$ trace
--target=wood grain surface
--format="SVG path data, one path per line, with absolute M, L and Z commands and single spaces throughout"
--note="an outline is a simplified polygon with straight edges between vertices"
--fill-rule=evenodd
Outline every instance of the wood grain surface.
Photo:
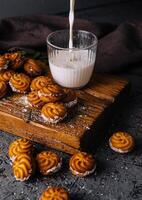
M 113 106 L 119 103 L 120 99 L 124 98 L 123 94 L 125 94 L 128 89 L 128 81 L 117 77 L 105 75 L 100 75 L 96 74 L 95 78 L 90 83 L 87 87 L 81 90 L 77 90 L 78 100 L 78 105 L 74 109 L 70 109 L 67 119 L 55 125 L 51 124 L 45 124 L 42 119 L 40 115 L 40 111 L 35 109 L 31 109 L 23 105 L 19 100 L 22 96 L 16 95 L 0 100 L 0 129 L 9 133 L 11 133 L 31 140 L 48 146 L 62 151 L 72 154 L 80 150 L 89 151 L 93 151 L 99 142 L 99 136 L 101 136 L 106 123 L 106 122 L 111 120 L 110 113 Z

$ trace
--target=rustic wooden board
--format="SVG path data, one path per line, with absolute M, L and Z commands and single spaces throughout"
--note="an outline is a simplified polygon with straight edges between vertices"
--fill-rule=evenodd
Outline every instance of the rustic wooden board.
M 79 102 L 75 108 L 70 110 L 69 114 L 67 119 L 60 123 L 56 125 L 49 124 L 45 124 L 40 116 L 40 112 L 37 110 L 32 110 L 26 107 L 19 103 L 19 96 L 9 97 L 0 101 L 0 129 L 7 132 L 29 139 L 59 150 L 72 154 L 80 150 L 93 150 L 98 142 L 98 139 L 102 132 L 107 121 L 110 120 L 110 112 L 113 106 L 118 104 L 120 100 L 122 100 L 127 96 L 128 86 L 129 85 L 128 81 L 117 77 L 105 75 L 99 75 L 97 73 L 95 77 L 86 88 L 77 91 Z

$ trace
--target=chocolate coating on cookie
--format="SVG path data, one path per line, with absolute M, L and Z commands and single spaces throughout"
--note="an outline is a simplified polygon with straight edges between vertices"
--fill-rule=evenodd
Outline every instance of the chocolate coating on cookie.
M 43 71 L 42 67 L 43 63 L 40 61 L 33 59 L 29 59 L 25 62 L 24 67 L 24 69 L 27 74 L 33 77 L 36 76 L 42 75 L 41 74 Z
M 9 61 L 3 56 L 0 56 L 0 71 L 7 69 L 9 65 Z
M 75 91 L 71 89 L 64 89 L 65 96 L 64 97 L 62 100 L 62 101 L 66 106 L 66 107 L 70 108 L 76 105 L 77 103 L 77 96 Z
M 24 62 L 24 58 L 22 54 L 20 53 L 22 52 L 14 52 L 12 53 L 7 53 L 5 54 L 5 58 L 9 60 L 10 66 L 12 69 L 16 70 L 22 67 L 22 66 Z

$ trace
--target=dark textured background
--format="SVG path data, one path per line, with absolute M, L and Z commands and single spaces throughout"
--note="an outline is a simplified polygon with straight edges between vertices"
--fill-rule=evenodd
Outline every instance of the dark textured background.
M 142 77 L 138 76 L 126 75 L 132 80 L 132 94 L 127 103 L 118 111 L 114 113 L 113 120 L 108 131 L 110 134 L 115 131 L 122 130 L 128 131 L 135 137 L 136 143 L 136 147 L 133 152 L 125 155 L 121 155 L 114 152 L 108 147 L 108 139 L 105 140 L 97 151 L 95 156 L 97 161 L 97 170 L 95 174 L 86 178 L 79 178 L 72 176 L 68 169 L 68 164 L 69 156 L 63 153 L 59 153 L 63 158 L 63 167 L 61 171 L 54 176 L 42 177 L 39 175 L 27 182 L 22 183 L 20 182 L 16 182 L 13 176 L 9 160 L 7 156 L 7 152 L 10 142 L 16 138 L 6 133 L 0 132 L 0 200 L 38 200 L 40 194 L 48 185 L 58 185 L 66 187 L 69 191 L 71 195 L 71 200 L 142 200 L 142 91 Z M 87 19 L 92 19 L 97 22 L 109 22 L 118 24 L 121 22 L 128 20 L 142 20 L 142 16 L 141 12 L 142 8 L 142 0 L 89 0 L 77 0 L 77 8 L 76 17 L 86 18 Z M 24 0 L 20 1 L 14 0 L 0 0 L 0 18 L 11 16 L 40 13 L 58 13 L 67 16 L 67 13 L 69 0 L 53 0 L 55 1 L 47 0 Z M 38 149 L 43 149 L 44 147 L 37 145 Z
M 106 138 L 105 142 L 102 143 L 95 156 L 97 161 L 97 169 L 96 173 L 89 177 L 85 178 L 79 178 L 75 177 L 70 173 L 68 169 L 68 165 L 69 155 L 62 153 L 58 154 L 63 157 L 63 167 L 60 172 L 55 175 L 50 176 L 46 177 L 41 177 L 39 174 L 29 181 L 23 183 L 15 181 L 14 177 L 13 177 L 9 159 L 8 160 L 7 153 L 8 147 L 11 141 L 16 138 L 6 133 L 0 133 L 0 200 L 38 200 L 39 196 L 44 189 L 48 186 L 55 185 L 63 186 L 67 188 L 71 195 L 71 200 L 138 200 L 142 200 L 142 102 L 142 78 L 137 76 L 126 76 L 131 79 L 132 85 L 132 91 L 127 103 L 119 111 L 115 112 L 113 116 L 113 120 L 108 131 L 110 134 L 115 131 L 122 130 L 128 131 L 135 137 L 136 143 L 136 147 L 134 151 L 128 154 L 123 155 L 113 152 L 108 146 L 108 139 Z M 39 150 L 44 148 L 37 144 Z

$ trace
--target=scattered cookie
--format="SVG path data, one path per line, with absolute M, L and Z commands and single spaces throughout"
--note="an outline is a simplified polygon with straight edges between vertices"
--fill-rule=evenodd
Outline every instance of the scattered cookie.
M 42 108 L 41 112 L 41 116 L 42 116 L 45 122 L 52 123 L 58 123 L 58 122 L 63 120 L 67 115 L 67 110 L 65 106 L 61 103 L 49 103 L 45 104 Z
M 57 172 L 61 167 L 62 161 L 58 155 L 52 152 L 48 151 L 44 151 L 40 153 L 36 156 L 36 158 L 37 166 L 39 170 L 42 175 L 49 175 L 49 174 Z
M 32 159 L 30 155 L 26 154 L 21 154 L 19 155 L 18 155 L 14 161 L 12 166 L 13 170 L 14 177 L 15 177 L 17 181 L 25 181 L 29 179 L 34 172 L 34 164 Z
M 0 98 L 2 98 L 6 95 L 7 91 L 7 85 L 4 81 L 0 81 Z
M 71 89 L 64 89 L 65 96 L 62 101 L 65 105 L 65 106 L 69 108 L 75 106 L 77 103 L 77 97 L 75 91 Z
M 39 200 L 69 200 L 69 194 L 66 189 L 65 189 L 61 187 L 48 187 L 42 194 Z
M 96 167 L 96 163 L 92 155 L 89 154 L 84 152 L 80 152 L 75 154 L 71 157 L 71 158 L 69 162 L 69 165 L 70 169 L 74 175 L 81 176 L 79 177 L 84 177 L 91 174 L 95 171 Z
M 32 144 L 29 140 L 23 138 L 21 139 L 16 140 L 10 144 L 8 153 L 11 160 L 14 161 L 17 156 L 23 154 L 23 153 L 28 154 L 30 154 L 33 149 L 33 145 Z
M 3 56 L 0 56 L 0 71 L 7 69 L 9 65 L 9 61 Z
M 29 91 L 30 83 L 30 78 L 26 75 L 22 73 L 15 73 L 10 79 L 9 83 L 13 91 L 19 93 L 27 93 Z
M 9 82 L 10 79 L 12 75 L 14 75 L 15 72 L 13 70 L 9 70 L 8 68 L 8 70 L 4 70 L 0 71 L 0 81 Z
M 27 95 L 27 99 L 28 105 L 31 107 L 40 108 L 46 103 L 43 102 L 39 96 L 37 91 L 33 91 L 31 92 Z
M 20 68 L 21 68 L 24 62 L 24 58 L 22 54 L 20 53 L 22 52 L 16 52 L 12 53 L 7 53 L 4 55 L 6 59 L 8 59 L 10 62 L 10 67 L 15 70 L 19 69 Z
M 127 153 L 131 151 L 134 147 L 134 141 L 133 137 L 129 134 L 125 132 L 117 132 L 115 133 L 111 136 L 109 140 L 109 144 L 110 148 L 116 152 L 121 153 Z
M 36 76 L 42 75 L 41 74 L 43 71 L 42 67 L 43 63 L 41 61 L 33 59 L 28 59 L 25 63 L 24 65 L 24 69 L 27 74 L 33 77 Z
M 53 81 L 50 77 L 46 76 L 40 76 L 38 77 L 37 77 L 34 79 L 33 80 L 30 87 L 32 91 L 37 91 L 46 86 L 50 84 L 53 84 Z
M 50 102 L 53 103 L 60 100 L 62 97 L 63 99 L 64 93 L 61 87 L 56 84 L 51 84 L 53 85 L 49 85 L 40 89 L 38 92 L 39 96 L 42 100 L 43 102 L 50 103 Z

